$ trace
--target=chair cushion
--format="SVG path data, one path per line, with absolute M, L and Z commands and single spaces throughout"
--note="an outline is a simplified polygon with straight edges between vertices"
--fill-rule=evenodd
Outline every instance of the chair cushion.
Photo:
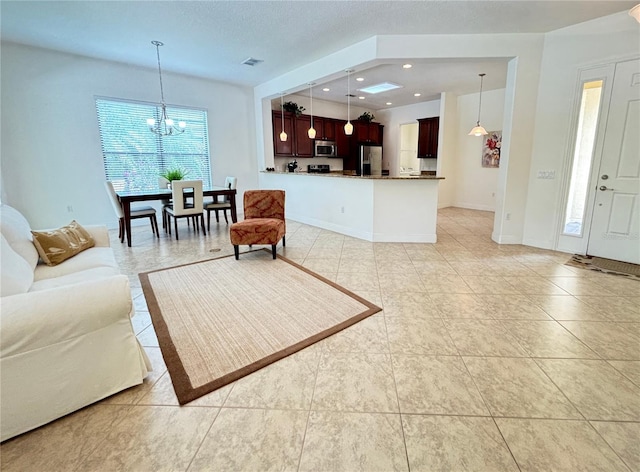
M 95 241 L 87 231 L 74 220 L 70 224 L 55 230 L 43 231 L 40 232 L 32 231 L 35 246 L 40 256 L 44 263 L 50 266 L 54 266 L 95 245 Z
M 212 210 L 219 210 L 228 209 L 232 208 L 230 203 L 220 202 L 211 202 L 206 204 L 205 203 L 204 209 L 207 210 L 207 209 Z
M 265 218 L 253 218 L 232 224 L 230 228 L 230 236 L 232 245 L 241 245 L 262 244 L 275 245 L 285 234 L 285 222 L 279 219 Z
M 138 218 L 142 217 L 155 215 L 156 211 L 154 207 L 148 206 L 139 206 L 141 207 L 137 207 L 131 208 L 131 217 L 134 218 Z

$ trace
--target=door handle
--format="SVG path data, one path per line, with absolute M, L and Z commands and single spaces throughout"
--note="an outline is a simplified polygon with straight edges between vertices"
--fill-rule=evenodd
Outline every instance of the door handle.
M 607 188 L 607 187 L 603 185 L 599 187 L 599 190 L 604 191 L 612 191 L 615 190 L 611 188 Z

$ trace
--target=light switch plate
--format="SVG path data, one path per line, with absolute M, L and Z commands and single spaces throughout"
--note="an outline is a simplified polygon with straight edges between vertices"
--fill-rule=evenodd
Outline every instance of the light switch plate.
M 538 170 L 537 173 L 537 178 L 540 179 L 555 179 L 555 170 Z

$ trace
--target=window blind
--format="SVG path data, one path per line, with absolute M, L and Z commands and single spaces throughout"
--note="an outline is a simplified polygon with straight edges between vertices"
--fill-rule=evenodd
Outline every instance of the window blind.
M 187 125 L 184 133 L 172 136 L 160 136 L 151 132 L 145 122 L 149 118 L 160 120 L 161 108 L 158 104 L 95 97 L 106 179 L 112 181 L 116 190 L 135 191 L 154 190 L 158 189 L 159 174 L 167 169 L 180 168 L 187 171 L 187 180 L 202 180 L 205 187 L 211 186 L 211 176 L 208 137 L 207 114 L 206 110 L 171 106 L 167 106 L 167 115 L 176 122 L 185 121 Z

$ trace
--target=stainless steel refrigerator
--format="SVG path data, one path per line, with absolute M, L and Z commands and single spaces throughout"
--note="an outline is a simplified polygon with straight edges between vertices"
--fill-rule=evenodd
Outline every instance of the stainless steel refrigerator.
M 376 145 L 360 145 L 357 174 L 361 175 L 382 176 L 382 146 Z

